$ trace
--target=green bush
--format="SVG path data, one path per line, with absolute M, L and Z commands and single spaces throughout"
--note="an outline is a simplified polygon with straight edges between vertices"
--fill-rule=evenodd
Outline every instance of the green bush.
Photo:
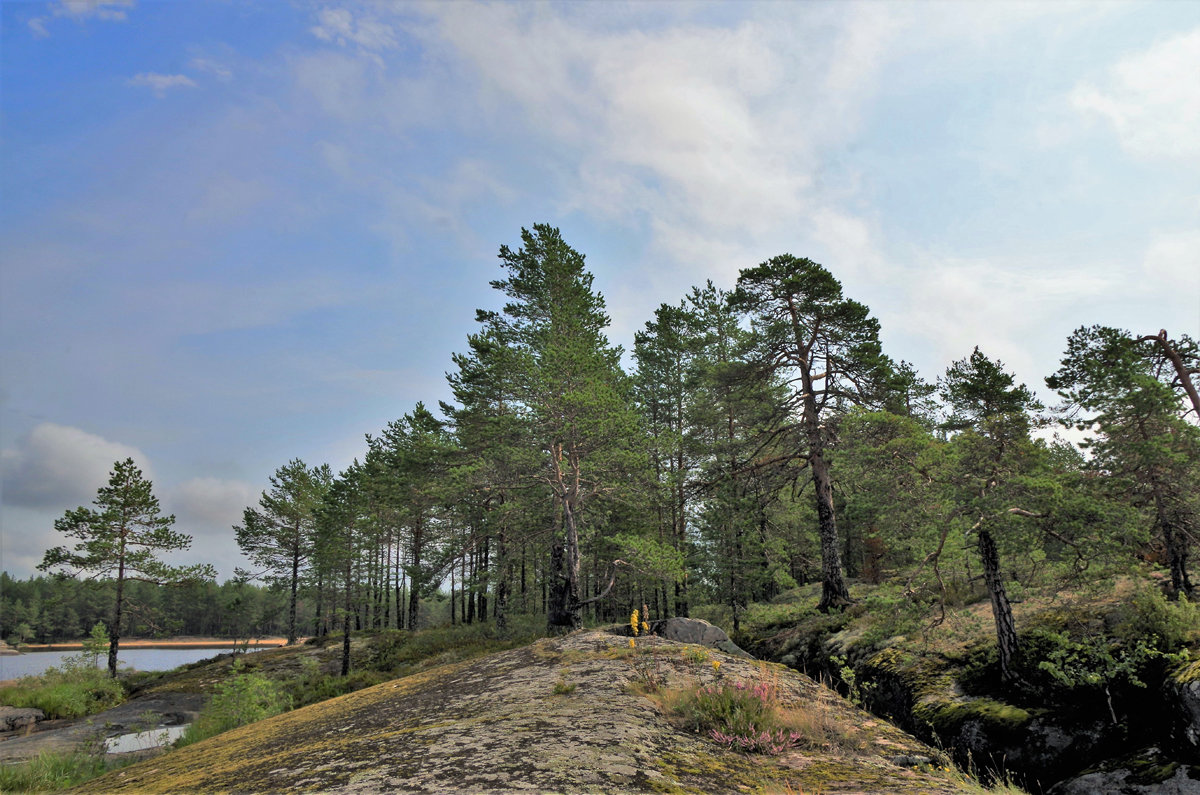
M 363 670 L 352 672 L 346 676 L 327 675 L 316 672 L 289 681 L 284 686 L 292 704 L 296 707 L 305 706 L 379 684 L 394 678 L 389 674 L 377 671 Z
M 120 682 L 109 677 L 107 671 L 96 668 L 86 654 L 64 658 L 60 666 L 48 668 L 41 676 L 31 676 L 20 678 L 15 686 L 0 688 L 0 702 L 11 706 L 41 709 L 48 718 L 76 718 L 97 713 L 122 703 L 127 695 Z
M 772 731 L 778 728 L 778 717 L 772 692 L 766 683 L 751 685 L 737 682 L 732 684 L 720 683 L 687 690 L 673 706 L 673 712 L 686 729 L 706 735 L 715 730 L 731 735 L 751 735 L 763 731 Z
M 1166 652 L 1177 651 L 1181 646 L 1200 640 L 1200 608 L 1185 597 L 1172 602 L 1156 587 L 1143 587 L 1117 609 L 1112 617 L 1111 636 L 1129 645 L 1154 636 L 1158 641 L 1157 649 Z
M 76 786 L 111 770 L 130 764 L 133 760 L 108 761 L 103 754 L 73 753 L 43 753 L 28 762 L 0 765 L 0 792 L 39 792 L 60 790 Z
M 242 672 L 241 660 L 233 667 L 234 677 L 217 685 L 213 697 L 177 742 L 178 746 L 187 745 L 243 725 L 264 719 L 280 713 L 290 708 L 290 700 L 282 685 L 259 673 Z

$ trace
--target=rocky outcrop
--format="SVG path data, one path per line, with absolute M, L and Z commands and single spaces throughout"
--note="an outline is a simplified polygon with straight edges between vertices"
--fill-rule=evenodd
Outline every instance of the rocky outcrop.
M 687 644 L 695 644 L 717 649 L 732 655 L 751 658 L 751 655 L 736 645 L 722 629 L 701 619 L 675 617 L 654 622 L 651 626 L 651 633 L 670 640 Z
M 1126 795 L 1200 795 L 1200 767 L 1180 763 L 1166 759 L 1158 747 L 1150 747 L 1058 784 L 1049 790 L 1049 795 L 1109 795 L 1114 792 Z
M 29 729 L 46 718 L 43 710 L 32 708 L 21 708 L 9 706 L 0 706 L 0 733 L 11 732 Z
M 31 726 L 0 743 L 0 764 L 10 764 L 31 759 L 43 753 L 60 753 L 91 752 L 102 746 L 105 739 L 155 726 L 178 726 L 194 720 L 206 697 L 198 693 L 161 693 L 134 698 L 118 706 L 84 719 L 43 721 L 35 727 Z
M 1200 660 L 1177 668 L 1168 678 L 1165 685 L 1168 702 L 1174 705 L 1176 722 L 1174 735 L 1177 742 L 1193 750 L 1200 750 Z
M 87 782 L 86 792 L 472 792 L 659 792 L 818 791 L 828 793 L 960 793 L 964 779 L 943 767 L 942 756 L 905 733 L 862 712 L 808 678 L 786 668 L 651 636 L 631 639 L 597 631 L 582 631 L 464 663 L 455 663 L 382 684 L 246 726 Z M 774 757 L 750 756 L 728 750 L 709 738 L 673 725 L 643 690 L 647 687 L 697 687 L 721 676 L 727 681 L 770 681 L 784 707 L 804 711 L 854 734 L 855 742 L 834 748 L 821 742 Z

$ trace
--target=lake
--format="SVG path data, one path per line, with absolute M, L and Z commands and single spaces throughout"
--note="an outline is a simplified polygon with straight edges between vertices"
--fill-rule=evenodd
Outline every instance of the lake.
M 159 671 L 170 670 L 181 665 L 209 658 L 233 651 L 229 648 L 210 648 L 169 649 L 119 649 L 118 660 L 121 666 L 141 671 Z M 64 657 L 80 655 L 80 651 L 39 651 L 15 655 L 0 655 L 0 680 L 14 679 L 23 676 L 40 674 L 48 668 L 59 665 Z M 107 654 L 99 658 L 99 667 L 107 666 Z M 260 649 L 248 649 L 251 653 Z

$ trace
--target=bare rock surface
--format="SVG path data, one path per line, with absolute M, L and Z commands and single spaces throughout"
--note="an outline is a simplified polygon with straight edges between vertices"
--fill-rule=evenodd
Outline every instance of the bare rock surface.
M 196 717 L 206 696 L 196 693 L 162 693 L 135 698 L 113 708 L 84 719 L 47 721 L 36 731 L 0 741 L 0 763 L 9 764 L 33 758 L 42 753 L 71 753 L 77 751 L 94 751 L 102 745 L 104 739 L 159 726 L 179 725 L 190 722 Z M 49 724 L 51 728 L 41 728 Z
M 43 710 L 32 708 L 23 708 L 8 706 L 0 706 L 0 733 L 4 733 L 27 729 L 46 719 Z
M 721 628 L 701 619 L 675 617 L 654 622 L 652 630 L 654 634 L 677 642 L 702 645 L 723 651 L 731 655 L 752 658 L 752 656 L 735 644 Z
M 637 639 L 637 650 L 629 648 L 629 639 L 595 631 L 581 632 L 398 679 L 256 723 L 108 774 L 85 785 L 86 792 L 431 792 L 663 792 L 820 791 L 826 793 L 961 793 L 961 782 L 934 763 L 913 768 L 891 760 L 920 757 L 940 761 L 940 755 L 899 730 L 856 709 L 803 675 L 785 668 L 654 637 Z M 650 677 L 668 687 L 693 687 L 715 679 L 714 660 L 726 681 L 771 679 L 783 703 L 851 726 L 857 739 L 853 748 L 803 747 L 776 758 L 730 752 L 710 739 L 673 726 L 650 699 L 629 685 Z

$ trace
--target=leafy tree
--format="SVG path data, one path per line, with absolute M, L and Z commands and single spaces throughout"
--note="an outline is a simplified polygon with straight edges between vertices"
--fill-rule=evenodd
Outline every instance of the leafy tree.
M 125 603 L 126 582 L 130 580 L 163 584 L 215 579 L 216 573 L 212 565 L 202 564 L 184 567 L 169 566 L 156 557 L 159 553 L 187 549 L 191 543 L 191 536 L 173 531 L 174 516 L 162 516 L 158 499 L 152 494 L 152 485 L 131 459 L 116 462 L 107 486 L 100 487 L 93 508 L 81 507 L 68 511 L 55 522 L 55 529 L 70 538 L 79 539 L 73 551 L 61 546 L 48 550 L 38 569 L 73 575 L 87 572 L 94 578 L 115 578 L 115 595 L 109 629 L 108 669 L 111 677 L 116 677 L 119 642 Z
M 312 536 L 314 532 L 314 511 L 332 482 L 332 472 L 327 465 L 309 468 L 302 460 L 294 459 L 278 469 L 270 478 L 270 490 L 262 493 L 258 508 L 246 507 L 242 524 L 234 526 L 238 546 L 256 566 L 262 567 L 269 579 L 284 584 L 289 592 L 288 644 L 295 643 L 297 638 L 296 619 L 297 594 L 303 571 L 312 553 Z
M 740 626 L 740 615 L 752 598 L 767 598 L 778 571 L 769 558 L 767 535 L 772 507 L 778 507 L 778 491 L 788 479 L 783 470 L 792 456 L 769 431 L 784 398 L 778 381 L 771 370 L 757 366 L 749 357 L 756 337 L 740 325 L 740 318 L 730 305 L 729 294 L 709 283 L 703 288 L 694 288 L 686 300 L 699 351 L 693 359 L 690 388 L 694 391 L 689 407 L 685 443 L 695 453 L 699 470 L 695 487 L 698 504 L 695 512 L 704 560 L 701 567 L 719 600 L 730 606 L 735 630 Z M 791 549 L 788 569 L 793 570 L 799 550 Z
M 409 559 L 405 565 L 410 584 L 408 611 L 408 627 L 416 629 L 421 596 L 440 581 L 438 568 L 429 553 L 437 545 L 439 530 L 444 529 L 444 512 L 440 511 L 446 499 L 446 473 L 456 446 L 445 426 L 419 401 L 413 411 L 388 425 L 379 437 L 368 436 L 369 451 L 364 472 L 364 489 L 369 499 L 396 508 L 407 531 Z
M 697 317 L 685 303 L 677 306 L 663 304 L 656 310 L 654 320 L 647 322 L 644 330 L 635 334 L 634 354 L 637 365 L 635 392 L 651 436 L 651 458 L 657 487 L 654 502 L 661 537 L 668 542 L 679 556 L 686 558 L 689 551 L 688 528 L 691 509 L 690 498 L 698 460 L 696 446 L 690 433 L 694 402 L 697 394 L 696 361 L 701 352 L 702 339 L 698 333 Z M 680 616 L 688 616 L 687 576 L 685 571 L 674 583 L 674 613 Z
M 317 534 L 314 554 L 316 565 L 331 582 L 340 580 L 342 591 L 342 604 L 339 610 L 343 632 L 341 676 L 347 676 L 351 670 L 350 637 L 354 616 L 354 604 L 356 587 L 355 566 L 359 562 L 362 543 L 363 466 L 357 460 L 333 480 L 316 512 Z
M 552 629 L 577 628 L 581 623 L 581 607 L 600 598 L 583 599 L 581 583 L 581 526 L 590 499 L 610 493 L 637 464 L 638 422 L 630 406 L 629 384 L 620 367 L 621 349 L 610 345 L 603 331 L 609 324 L 602 296 L 593 289 L 593 276 L 585 269 L 584 256 L 569 246 L 556 228 L 539 223 L 531 230 L 521 229 L 522 247 L 515 251 L 503 245 L 499 255 L 508 277 L 491 283 L 509 299 L 501 313 L 479 312 L 481 322 L 511 349 L 508 360 L 523 409 L 528 412 L 532 442 L 540 451 L 544 461 L 539 480 L 550 490 L 559 525 L 551 550 L 551 582 L 548 623 Z
M 521 485 L 534 479 L 539 463 L 537 451 L 529 447 L 529 417 L 518 402 L 518 387 L 511 379 L 515 373 L 508 361 L 513 352 L 496 334 L 495 328 L 468 337 L 469 353 L 454 355 L 453 360 L 458 369 L 447 377 L 458 405 L 441 404 L 442 412 L 449 418 L 458 446 L 458 453 L 451 472 L 457 501 L 469 514 L 467 522 L 477 530 L 467 542 L 467 548 L 493 537 L 496 541 L 495 580 L 496 629 L 506 631 L 509 600 L 514 584 L 514 547 L 531 540 L 533 534 L 521 532 L 520 518 L 527 504 Z
M 1197 500 L 1200 488 L 1200 430 L 1188 420 L 1195 390 L 1191 377 L 1200 361 L 1195 342 L 1186 337 L 1174 342 L 1165 335 L 1135 338 L 1127 331 L 1098 325 L 1076 329 L 1070 337 L 1059 370 L 1045 381 L 1065 402 L 1060 408 L 1062 422 L 1089 433 L 1083 445 L 1091 451 L 1091 469 L 1104 474 L 1111 490 L 1149 513 L 1156 534 L 1162 539 L 1175 594 L 1190 594 L 1193 588 L 1188 568 L 1191 546 L 1200 528 L 1200 505 Z
M 1013 677 L 1013 662 L 1019 648 L 1014 619 L 1001 568 L 997 536 L 1011 538 L 1018 535 L 1022 518 L 1040 518 L 1042 514 L 1033 507 L 1042 486 L 1035 477 L 1045 471 L 1044 449 L 1032 444 L 1030 412 L 1042 408 L 1030 390 L 1003 369 L 1002 362 L 989 360 L 976 346 L 969 358 L 952 363 L 941 382 L 942 395 L 951 411 L 947 426 L 960 432 L 951 443 L 950 480 L 954 514 L 971 523 L 967 533 L 974 536 L 992 609 L 998 644 L 998 656 L 1002 678 Z
M 852 405 L 877 406 L 883 402 L 893 375 L 890 363 L 881 353 L 878 321 L 870 316 L 867 306 L 843 297 L 841 284 L 825 268 L 810 260 L 781 255 L 740 273 L 731 304 L 749 315 L 761 339 L 760 364 L 780 374 L 791 387 L 787 402 L 776 419 L 773 433 L 787 438 L 807 464 L 814 489 L 821 546 L 823 590 L 818 606 L 823 612 L 851 602 L 844 579 L 831 476 L 825 452 L 830 443 L 831 416 Z

